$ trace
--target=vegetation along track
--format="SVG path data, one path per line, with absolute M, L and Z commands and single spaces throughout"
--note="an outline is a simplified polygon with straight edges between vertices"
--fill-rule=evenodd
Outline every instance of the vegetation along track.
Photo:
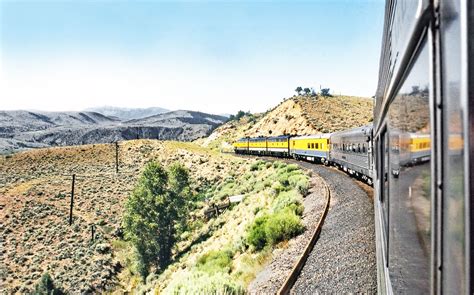
M 326 199 L 326 203 L 324 211 L 318 222 L 316 226 L 313 230 L 313 233 L 305 248 L 303 253 L 301 254 L 284 283 L 279 290 L 277 294 L 288 294 L 291 289 L 296 281 L 304 265 L 320 235 L 323 224 L 328 212 L 331 198 L 330 191 L 326 183 L 324 183 Z
M 295 294 L 310 294 L 329 293 L 333 294 L 348 293 L 358 293 L 375 294 L 377 290 L 377 282 L 375 244 L 375 233 L 373 203 L 369 187 L 361 183 L 335 168 L 301 161 L 285 159 L 285 162 L 295 163 L 316 173 L 323 178 L 327 185 L 330 193 L 330 200 L 329 211 L 324 219 L 320 235 L 315 228 L 316 242 L 312 250 L 306 255 L 306 251 L 299 260 L 306 260 L 300 272 L 298 265 L 293 268 L 284 285 L 279 291 L 280 294 L 290 293 Z M 263 157 L 269 160 L 275 160 L 275 158 Z M 291 284 L 295 276 L 297 281 Z
M 374 215 L 372 200 L 356 182 L 347 175 L 335 169 L 303 162 L 298 162 L 301 166 L 312 170 L 321 176 L 326 182 L 331 193 L 331 199 L 330 208 L 326 218 L 318 241 L 309 255 L 305 264 L 290 293 L 299 294 L 332 293 L 338 294 L 343 293 L 366 293 L 373 294 L 377 292 L 377 284 Z

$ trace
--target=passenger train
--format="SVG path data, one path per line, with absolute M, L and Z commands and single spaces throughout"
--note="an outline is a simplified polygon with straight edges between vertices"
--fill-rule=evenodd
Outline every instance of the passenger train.
M 377 257 L 378 292 L 382 294 L 441 294 L 474 294 L 474 272 L 472 268 L 474 256 L 474 242 L 472 235 L 474 216 L 471 194 L 474 188 L 474 151 L 473 144 L 474 136 L 474 0 L 387 0 L 378 85 L 375 100 L 373 124 L 345 131 L 319 135 L 243 138 L 233 144 L 236 153 L 290 157 L 336 166 L 372 185 L 375 193 L 374 203 Z

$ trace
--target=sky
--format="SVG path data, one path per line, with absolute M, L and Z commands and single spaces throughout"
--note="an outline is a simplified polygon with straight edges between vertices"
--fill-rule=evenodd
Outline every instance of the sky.
M 384 0 L 272 1 L 146 1 L 78 0 L 48 1 L 0 0 L 0 110 L 24 109 L 50 111 L 76 111 L 95 106 L 142 107 L 163 107 L 171 110 L 184 109 L 220 114 L 235 113 L 239 110 L 259 112 L 269 109 L 285 98 L 293 95 L 296 87 L 330 88 L 332 93 L 370 97 L 375 94 L 383 26 Z

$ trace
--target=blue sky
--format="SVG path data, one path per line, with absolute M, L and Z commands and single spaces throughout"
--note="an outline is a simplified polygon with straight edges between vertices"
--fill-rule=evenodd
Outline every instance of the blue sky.
M 134 107 L 158 106 L 173 109 L 189 109 L 217 113 L 234 113 L 239 110 L 264 111 L 292 94 L 296 86 L 329 87 L 336 93 L 365 96 L 372 96 L 376 89 L 383 20 L 384 2 L 375 0 L 290 1 L 52 1 L 18 1 L 0 0 L 0 109 L 78 110 L 92 106 L 107 105 Z

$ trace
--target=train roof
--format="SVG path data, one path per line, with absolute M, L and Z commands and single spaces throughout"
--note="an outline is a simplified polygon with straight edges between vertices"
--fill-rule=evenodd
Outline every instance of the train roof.
M 373 124 L 363 126 L 354 128 L 348 130 L 340 131 L 332 133 L 331 138 L 336 137 L 348 137 L 367 136 L 371 136 Z
M 270 139 L 271 138 L 277 139 L 280 138 L 287 138 L 291 136 L 289 135 L 280 135 L 278 136 L 266 137 Z
M 249 136 L 248 140 L 251 141 L 265 141 L 266 139 L 266 137 L 262 136 L 259 137 L 251 138 Z
M 292 139 L 297 139 L 295 140 L 302 139 L 321 139 L 330 138 L 331 134 L 332 133 L 325 133 L 321 134 L 311 135 L 300 136 L 292 137 Z

